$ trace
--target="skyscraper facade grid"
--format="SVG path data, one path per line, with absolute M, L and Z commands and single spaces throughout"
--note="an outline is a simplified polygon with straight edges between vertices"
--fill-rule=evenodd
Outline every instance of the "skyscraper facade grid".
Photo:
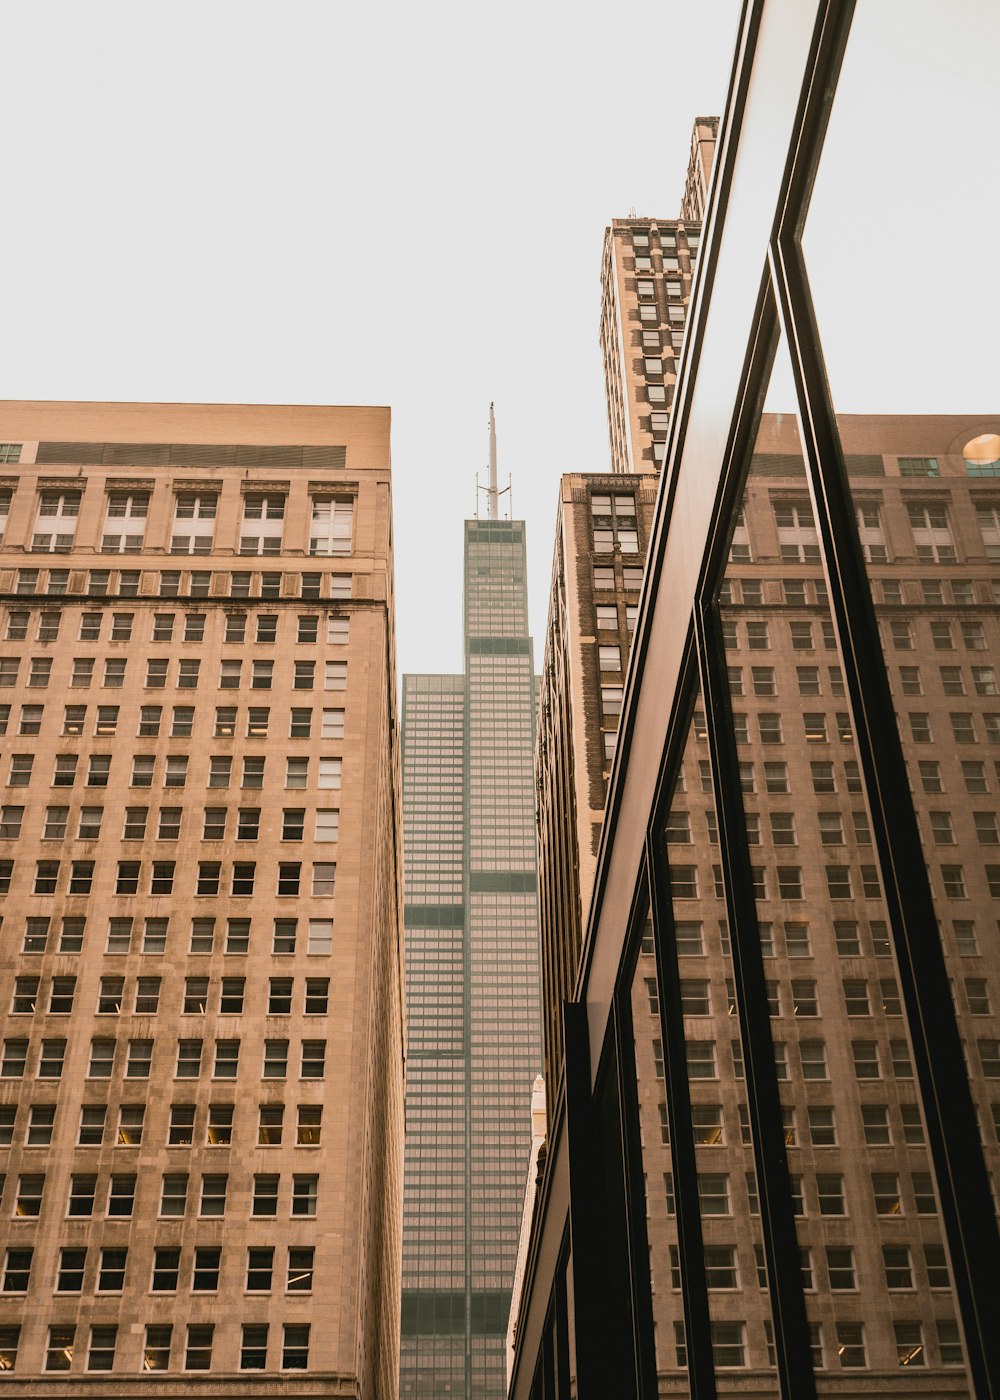
M 400 1394 L 406 1398 L 450 1395 L 498 1400 L 506 1394 L 504 1345 L 530 1141 L 528 1104 L 541 1065 L 533 761 L 536 689 L 527 615 L 525 531 L 523 521 L 471 520 L 465 523 L 464 676 L 405 676 L 403 693 L 404 815 L 407 849 L 405 896 L 409 1031 Z

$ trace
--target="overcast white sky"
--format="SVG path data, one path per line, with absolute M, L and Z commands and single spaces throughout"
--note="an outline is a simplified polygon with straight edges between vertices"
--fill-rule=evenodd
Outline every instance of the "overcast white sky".
M 598 339 L 600 241 L 609 218 L 630 212 L 677 216 L 693 117 L 722 110 L 739 7 L 737 0 L 591 5 L 510 1 L 490 6 L 435 0 L 422 4 L 231 0 L 1 1 L 4 98 L 0 398 L 388 404 L 392 406 L 399 656 L 403 670 L 460 669 L 462 521 L 475 511 L 475 472 L 486 464 L 488 403 L 496 400 L 501 475 L 513 474 L 514 513 L 528 521 L 532 626 L 537 641 L 544 629 L 558 476 L 568 470 L 607 470 L 608 452 Z
M 4 88 L 0 397 L 391 404 L 393 419 L 399 659 L 403 671 L 459 669 L 462 520 L 475 511 L 475 472 L 486 467 L 488 402 L 496 400 L 501 474 L 513 474 L 515 514 L 528 520 L 531 618 L 537 644 L 544 629 L 558 476 L 566 470 L 607 470 L 608 451 L 598 342 L 599 264 L 603 227 L 616 214 L 677 214 L 693 117 L 723 110 L 739 0 L 619 0 L 605 6 L 514 0 L 490 7 L 440 0 L 423 4 L 232 0 L 0 0 Z M 988 0 L 860 0 L 805 239 L 835 401 L 844 412 L 983 411 L 997 407 L 998 208 L 996 96 L 985 57 L 1000 52 L 1000 4 Z

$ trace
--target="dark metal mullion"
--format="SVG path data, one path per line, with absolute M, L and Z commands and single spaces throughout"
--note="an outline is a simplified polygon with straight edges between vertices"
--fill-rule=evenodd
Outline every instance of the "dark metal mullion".
M 608 1336 L 610 1323 L 604 1295 L 609 1272 L 604 1230 L 605 1208 L 602 1187 L 600 1138 L 591 1082 L 588 1016 L 585 1002 L 563 1002 L 565 1112 L 569 1182 L 569 1236 L 572 1261 L 578 1394 L 581 1400 L 601 1400 L 612 1391 L 609 1357 L 624 1354 L 623 1340 Z
M 682 1293 L 689 1386 L 693 1400 L 715 1400 L 717 1389 L 713 1353 L 696 1156 L 692 1120 L 676 938 L 667 862 L 662 838 L 647 831 L 646 852 L 664 1062 L 676 1226 Z
M 629 1252 L 631 1305 L 638 1396 L 655 1398 L 657 1394 L 657 1376 L 648 1235 L 646 1228 L 646 1198 L 645 1194 L 631 996 L 631 986 L 619 985 L 614 996 L 612 1011 L 619 1079 L 619 1098 L 624 1181 L 626 1185 L 626 1213 Z M 633 928 L 633 942 L 641 935 L 641 928 Z
M 557 1373 L 557 1400 L 570 1400 L 567 1276 L 569 1248 L 567 1232 L 556 1271 L 555 1298 L 555 1330 Z
M 816 1395 L 808 1322 L 802 1285 L 801 1256 L 795 1222 L 765 978 L 730 699 L 728 673 L 717 604 L 706 599 L 696 610 L 696 629 L 727 906 L 737 1008 L 743 1055 L 774 1337 L 779 1393 L 788 1400 L 809 1400 Z
M 819 333 L 799 244 L 781 240 L 772 251 L 773 270 L 801 408 L 803 446 L 825 562 L 831 609 L 835 620 L 879 860 L 900 985 L 921 1096 L 972 1381 L 978 1396 L 1000 1398 L 1000 1238 L 941 940 L 892 697 L 819 340 Z

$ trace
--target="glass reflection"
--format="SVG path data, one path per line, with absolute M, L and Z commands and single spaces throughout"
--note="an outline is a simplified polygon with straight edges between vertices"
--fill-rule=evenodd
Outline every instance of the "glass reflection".
M 991 227 L 1000 208 L 997 184 L 982 178 L 993 162 L 993 111 L 976 112 L 987 96 L 968 90 L 968 55 L 1000 43 L 1000 10 L 962 0 L 947 9 L 861 0 L 857 10 L 803 238 L 803 248 L 894 708 L 989 1169 L 999 1168 L 1000 1116 L 992 1083 L 1000 1073 L 1000 941 L 997 937 L 1000 893 L 1000 685 L 996 663 L 1000 652 L 1000 432 L 992 322 L 1000 291 Z M 946 1372 L 954 1385 L 963 1359 L 918 1110 L 907 1093 L 897 1110 L 867 1100 L 881 1071 L 880 1046 L 859 1039 L 855 1070 L 864 1085 L 865 1142 L 877 1150 L 895 1145 L 896 1163 L 882 1172 L 875 1193 L 882 1259 L 876 1282 L 891 1318 L 869 1364 Z M 889 102 L 894 112 L 893 159 L 875 196 L 869 171 L 859 181 L 872 196 L 865 207 L 863 256 L 850 297 L 843 296 L 844 224 L 837 211 L 857 131 Z M 844 984 L 849 1016 L 862 1018 L 866 1001 L 894 1005 L 882 976 L 877 986 L 857 969 Z M 915 290 L 934 291 L 926 261 L 938 235 L 948 242 L 947 296 L 926 301 Z M 948 139 L 942 113 L 956 99 L 962 111 L 962 141 Z M 941 222 L 960 190 L 971 199 L 961 216 Z M 891 41 L 894 53 L 890 72 L 877 63 Z
M 912 1326 L 934 1310 L 933 1292 L 947 1276 L 910 1053 L 891 953 L 880 879 L 796 419 L 787 409 L 792 400 L 786 350 L 780 345 L 718 596 L 761 947 L 765 962 L 775 1068 L 778 1080 L 818 1393 L 842 1392 L 846 1373 L 880 1367 L 897 1353 L 894 1311 L 906 1289 L 909 1366 L 923 1365 Z M 886 550 L 883 522 L 869 495 L 878 460 L 854 441 L 846 463 L 865 510 L 862 527 L 873 558 Z
M 676 969 L 666 966 L 664 976 L 678 979 L 684 1043 L 683 1066 L 690 1103 L 690 1123 L 680 1130 L 693 1134 L 696 1204 L 702 1237 L 713 1359 L 720 1393 L 745 1384 L 747 1371 L 766 1374 L 770 1366 L 771 1319 L 767 1294 L 761 1290 L 759 1210 L 748 1129 L 741 1046 L 733 1016 L 732 965 L 703 702 L 697 697 L 663 830 L 661 848 L 666 858 Z M 649 1239 L 660 1384 L 671 1394 L 684 1393 L 688 1361 L 677 1218 L 682 1193 L 675 1178 L 666 1086 L 669 1063 L 661 1036 L 651 929 L 639 962 L 633 996 L 638 1060 L 651 1057 L 657 1093 L 643 1108 L 644 1161 L 649 1199 Z M 639 1026 L 649 1025 L 652 1043 L 640 1050 Z

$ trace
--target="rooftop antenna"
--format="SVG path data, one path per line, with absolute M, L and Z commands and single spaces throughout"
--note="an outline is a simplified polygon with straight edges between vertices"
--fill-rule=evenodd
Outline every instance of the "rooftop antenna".
M 489 484 L 486 488 L 479 486 L 477 477 L 477 492 L 482 491 L 487 494 L 488 516 L 490 520 L 499 520 L 499 497 L 510 492 L 510 484 L 502 489 L 498 487 L 496 433 L 494 406 L 492 401 L 490 405 L 489 430 Z

